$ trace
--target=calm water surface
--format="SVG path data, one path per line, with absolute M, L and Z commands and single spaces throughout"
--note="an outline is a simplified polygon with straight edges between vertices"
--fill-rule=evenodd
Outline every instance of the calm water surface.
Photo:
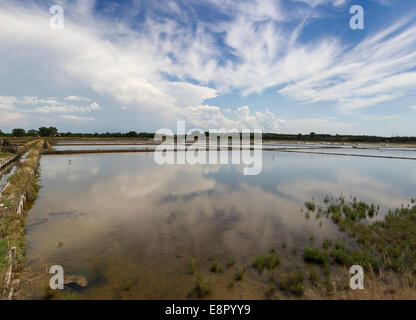
M 128 154 L 94 154 L 43 156 L 41 160 L 41 192 L 27 219 L 27 273 L 45 272 L 45 265 L 58 264 L 63 266 L 65 273 L 84 276 L 90 284 L 84 289 L 76 289 L 78 297 L 88 299 L 185 299 L 192 287 L 194 276 L 189 273 L 189 260 L 195 258 L 203 275 L 211 279 L 215 287 L 211 298 L 262 298 L 264 289 L 255 279 L 254 271 L 248 270 L 244 281 L 230 290 L 227 285 L 234 271 L 227 270 L 215 276 L 207 271 L 211 260 L 219 261 L 224 265 L 233 256 L 237 262 L 235 268 L 250 264 L 253 257 L 275 244 L 281 251 L 287 268 L 295 267 L 302 260 L 291 257 L 290 248 L 294 243 L 299 249 L 311 242 L 310 237 L 314 236 L 314 243 L 319 245 L 324 237 L 341 237 L 336 227 L 323 218 L 321 226 L 314 216 L 307 220 L 301 211 L 305 201 L 323 198 L 327 195 L 339 197 L 341 193 L 347 197 L 352 196 L 381 205 L 383 213 L 389 208 L 399 206 L 415 196 L 416 172 L 415 162 L 410 160 L 378 159 L 264 151 L 263 156 L 263 170 L 259 176 L 243 176 L 241 167 L 234 165 L 205 165 L 201 166 L 179 165 L 158 166 L 154 161 L 152 153 Z M 32 298 L 41 298 L 44 290 L 35 286 L 25 293 Z M 288 249 L 281 249 L 281 242 L 286 240 Z

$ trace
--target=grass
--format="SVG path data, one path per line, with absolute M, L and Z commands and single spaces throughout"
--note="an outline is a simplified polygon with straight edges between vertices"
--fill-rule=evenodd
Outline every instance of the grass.
M 14 154 L 6 152 L 0 152 L 0 161 L 4 159 L 8 158 L 14 155 Z
M 292 255 L 297 255 L 298 253 L 298 247 L 297 249 L 296 245 L 292 245 L 291 250 Z
M 416 207 L 414 198 L 410 199 L 410 203 L 389 211 L 383 219 L 372 219 L 380 213 L 380 206 L 372 203 L 367 203 L 352 196 L 348 201 L 342 196 L 336 199 L 325 198 L 322 212 L 322 216 L 327 218 L 338 226 L 339 230 L 347 235 L 349 239 L 348 243 L 339 239 L 335 241 L 325 238 L 322 243 L 323 251 L 315 247 L 306 246 L 304 250 L 304 261 L 324 266 L 324 278 L 323 285 L 327 294 L 335 294 L 335 289 L 330 277 L 330 263 L 338 264 L 348 268 L 355 264 L 362 266 L 367 273 L 377 274 L 391 272 L 412 289 L 416 283 Z M 315 282 L 316 271 L 311 271 L 310 276 L 311 281 Z
M 312 284 L 316 285 L 320 283 L 320 274 L 318 270 L 315 267 L 311 266 L 308 271 L 309 275 L 309 279 L 311 280 Z
M 231 258 L 227 263 L 227 268 L 230 268 L 234 266 L 236 261 L 235 258 Z
M 252 265 L 259 273 L 263 273 L 264 270 L 266 266 L 266 257 L 263 255 L 265 254 L 260 254 L 254 258 L 252 264 Z
M 349 249 L 337 242 L 335 248 L 331 251 L 331 255 L 336 263 L 344 265 L 359 264 L 367 270 L 372 269 L 377 273 L 382 267 L 403 274 L 414 274 L 416 271 L 416 256 L 413 252 L 416 247 L 416 207 L 411 200 L 411 204 L 390 211 L 383 220 L 371 222 L 371 218 L 378 214 L 380 208 L 374 204 L 369 204 L 354 198 L 351 202 L 347 203 L 344 199 L 339 200 L 335 203 L 330 203 L 327 208 L 326 214 L 338 226 L 340 230 L 348 234 L 352 238 L 356 240 L 358 247 L 357 249 Z
M 14 278 L 19 277 L 18 275 L 23 269 L 26 245 L 25 232 L 26 214 L 35 200 L 39 191 L 40 187 L 38 183 L 37 171 L 40 157 L 39 151 L 42 147 L 42 140 L 34 140 L 25 144 L 19 151 L 21 153 L 28 150 L 27 158 L 18 168 L 14 174 L 8 178 L 9 186 L 1 195 L 0 202 L 6 206 L 0 210 L 2 212 L 0 216 L 0 263 L 3 267 L 0 270 L 0 279 L 4 279 L 5 273 L 4 263 L 8 256 L 8 248 L 12 247 L 16 247 L 16 258 L 13 262 L 13 268 Z M 24 213 L 17 215 L 15 211 L 23 194 L 27 195 Z M 6 293 L 3 287 L 4 282 L 0 281 L 0 294 Z M 52 293 L 45 291 L 45 298 L 50 298 Z M 7 238 L 7 247 L 5 247 L 5 242 Z
M 280 264 L 281 262 L 281 258 L 280 254 L 275 248 L 272 252 L 271 249 L 266 257 L 264 254 L 260 254 L 256 257 L 253 260 L 252 265 L 261 275 L 265 269 L 272 270 L 276 269 Z
M 217 262 L 218 261 L 215 261 L 211 262 L 210 268 L 210 272 L 215 273 L 219 273 L 223 271 L 222 265 Z
M 302 270 L 298 269 L 292 273 L 281 278 L 279 282 L 280 290 L 288 292 L 298 297 L 303 295 L 304 293 L 304 273 Z
M 270 281 L 267 286 L 264 292 L 264 294 L 266 298 L 271 298 L 273 295 L 275 291 L 276 287 L 275 283 L 272 281 Z
M 233 280 L 236 281 L 242 281 L 244 277 L 246 270 L 246 268 L 244 267 L 241 269 L 236 270 L 233 276 Z
M 305 246 L 304 251 L 304 259 L 306 262 L 320 264 L 328 264 L 329 262 L 329 258 L 326 252 L 322 251 L 321 251 L 317 248 L 313 246 Z
M 8 244 L 7 240 L 3 239 L 1 239 L 0 242 L 0 272 L 4 270 L 5 269 L 7 265 L 8 249 Z
M 323 241 L 322 246 L 325 250 L 329 249 L 332 245 L 332 240 L 328 238 L 325 238 Z
M 191 291 L 191 295 L 195 295 L 199 298 L 203 298 L 210 294 L 212 292 L 212 288 L 210 282 L 207 280 L 202 279 L 201 273 L 199 272 L 198 272 L 194 282 L 194 286 Z
M 314 212 L 316 208 L 316 206 L 314 202 L 305 202 L 305 205 L 308 210 Z
M 193 258 L 191 258 L 189 264 L 189 269 L 191 274 L 194 274 L 196 272 L 197 268 L 197 263 L 195 259 Z
M 57 290 L 53 290 L 50 286 L 49 283 L 45 283 L 43 287 L 44 289 L 44 300 L 51 300 L 57 297 L 58 295 Z

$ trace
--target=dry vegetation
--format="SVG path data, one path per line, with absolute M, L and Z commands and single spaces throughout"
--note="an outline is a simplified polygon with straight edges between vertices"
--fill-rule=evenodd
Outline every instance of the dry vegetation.
M 40 151 L 43 147 L 44 141 L 38 139 L 27 143 L 19 149 L 19 154 L 28 151 L 27 159 L 19 167 L 14 174 L 9 177 L 8 184 L 0 196 L 0 202 L 2 206 L 0 209 L 0 296 L 7 294 L 6 282 L 7 272 L 10 268 L 10 261 L 8 257 L 12 247 L 16 248 L 16 257 L 12 263 L 12 273 L 14 276 L 22 270 L 23 266 L 26 243 L 24 230 L 26 218 L 26 214 L 34 200 L 36 199 L 39 188 L 37 171 L 39 163 Z M 25 206 L 22 213 L 17 213 L 17 209 L 21 200 L 23 194 L 26 196 Z

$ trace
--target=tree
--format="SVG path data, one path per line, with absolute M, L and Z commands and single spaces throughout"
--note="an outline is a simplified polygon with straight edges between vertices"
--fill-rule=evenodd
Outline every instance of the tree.
M 133 131 L 129 131 L 131 132 L 126 133 L 126 137 L 133 138 L 137 137 L 137 132 Z
M 56 136 L 58 132 L 57 128 L 53 127 L 45 128 L 47 127 L 43 127 L 39 128 L 39 135 L 43 137 Z
M 56 127 L 50 127 L 48 128 L 49 130 L 49 136 L 56 136 L 58 133 L 58 131 Z
M 24 129 L 20 128 L 16 128 L 12 130 L 12 135 L 16 137 L 20 137 L 24 136 L 26 132 L 25 131 Z
M 35 137 L 38 135 L 38 131 L 33 129 L 29 130 L 28 129 L 27 134 L 28 136 Z

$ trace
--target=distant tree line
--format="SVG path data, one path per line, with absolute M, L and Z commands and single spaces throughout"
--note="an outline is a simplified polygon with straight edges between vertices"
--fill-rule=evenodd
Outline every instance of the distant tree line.
M 300 141 L 317 141 L 347 143 L 359 143 L 357 142 L 366 143 L 407 143 L 416 143 L 416 137 L 397 136 L 395 137 L 370 136 L 366 135 L 343 135 L 317 134 L 313 132 L 309 134 L 299 134 L 295 135 L 289 134 L 285 134 L 263 133 L 263 140 L 277 140 Z
M 319 134 L 312 132 L 308 134 L 287 134 L 263 133 L 263 140 L 278 140 L 298 142 L 309 141 L 307 142 L 316 141 L 346 143 L 371 143 L 416 143 L 416 137 L 397 136 L 395 137 L 370 136 L 366 135 L 343 135 Z M 154 133 L 130 131 L 125 133 L 118 132 L 94 133 L 86 133 L 58 132 L 58 129 L 54 127 L 42 127 L 37 130 L 32 129 L 27 131 L 21 128 L 14 128 L 11 133 L 3 133 L 0 129 L 0 136 L 9 137 L 62 137 L 96 138 L 135 138 L 150 139 L 154 138 Z M 209 136 L 209 132 L 205 132 L 205 136 Z M 253 133 L 250 138 L 254 138 Z
M 42 127 L 37 130 L 33 129 L 29 130 L 26 133 L 25 129 L 21 128 L 17 128 L 13 129 L 11 133 L 3 133 L 1 129 L 0 131 L 0 136 L 7 137 L 35 137 L 39 136 L 44 137 L 53 137 L 58 135 L 58 129 L 54 127 Z

